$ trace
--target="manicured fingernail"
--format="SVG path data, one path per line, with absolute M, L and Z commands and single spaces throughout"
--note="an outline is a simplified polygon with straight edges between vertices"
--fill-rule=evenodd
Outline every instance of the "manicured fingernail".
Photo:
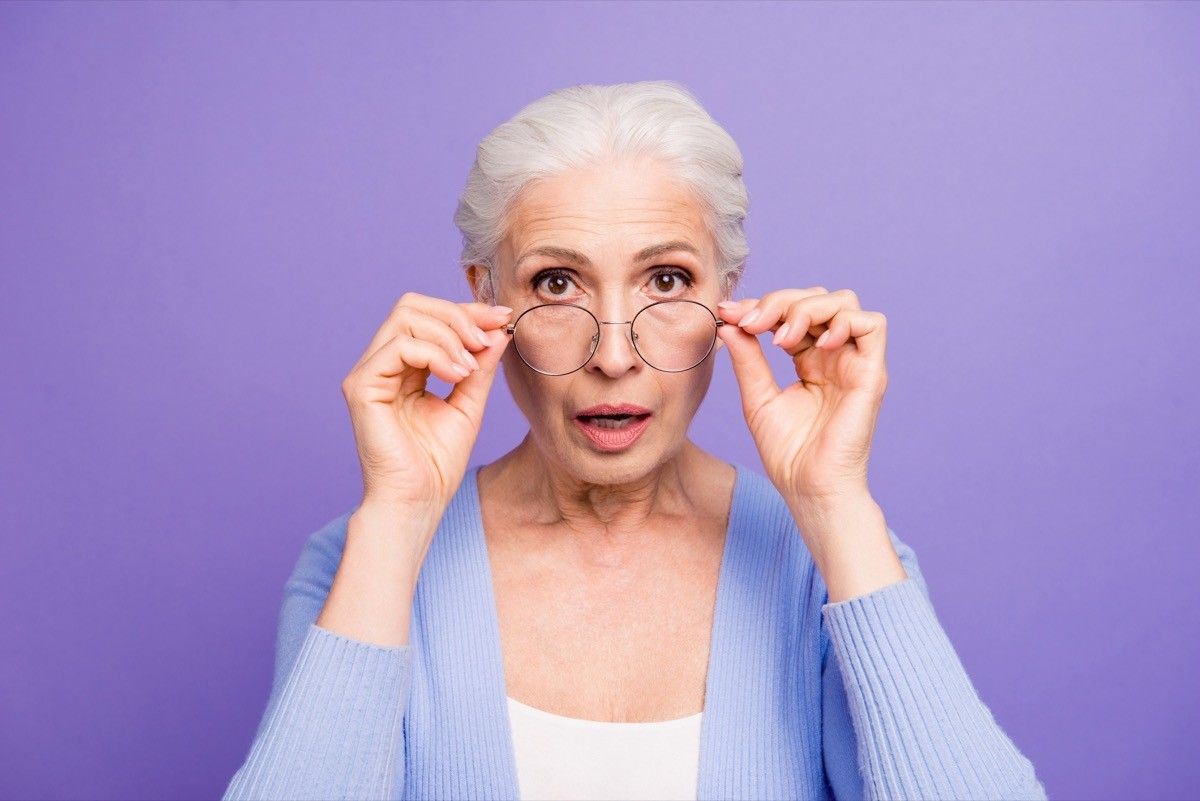
M 726 309 L 737 308 L 738 303 L 734 301 L 722 301 L 717 304 L 718 308 Z
M 773 344 L 777 345 L 786 337 L 791 325 L 786 323 L 778 329 L 773 339 Z
M 482 329 L 474 328 L 473 335 L 476 340 L 481 346 L 486 346 L 490 344 L 485 333 Z
M 457 363 L 452 363 L 451 368 L 464 377 L 470 375 L 471 371 L 467 368 Z
M 501 315 L 505 315 L 510 313 L 514 310 L 512 308 L 505 306 L 496 305 L 491 307 L 491 311 Z
M 751 323 L 761 315 L 761 309 L 755 308 L 744 317 L 742 319 L 738 324 L 739 326 L 743 327 Z
M 822 347 L 829 338 L 831 331 L 827 329 L 817 340 L 815 344 L 816 347 Z
M 465 364 L 474 369 L 480 369 L 480 365 L 474 356 L 470 352 L 465 349 L 463 349 L 461 353 L 462 359 Z

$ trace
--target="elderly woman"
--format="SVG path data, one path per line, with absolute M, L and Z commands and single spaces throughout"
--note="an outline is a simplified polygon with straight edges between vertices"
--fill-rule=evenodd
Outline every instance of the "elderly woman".
M 584 799 L 1046 798 L 1034 770 L 982 703 L 938 620 L 912 550 L 896 537 L 867 486 L 867 455 L 886 384 L 884 315 L 861 308 L 854 291 L 794 287 L 733 301 L 747 252 L 742 226 L 747 206 L 739 148 L 687 90 L 672 81 L 564 88 L 529 105 L 482 141 L 455 220 L 465 236 L 462 263 L 474 300 L 461 303 L 413 293 L 403 295 L 343 383 L 361 463 L 364 491 L 359 505 L 312 534 L 285 589 L 272 693 L 246 761 L 231 779 L 225 798 Z M 702 451 L 686 435 L 722 348 L 732 358 L 744 414 L 767 475 Z M 468 465 L 500 362 L 510 390 L 530 426 L 520 445 L 490 465 Z M 766 332 L 793 360 L 797 381 L 778 386 L 757 336 Z M 454 385 L 445 398 L 425 390 L 431 373 Z

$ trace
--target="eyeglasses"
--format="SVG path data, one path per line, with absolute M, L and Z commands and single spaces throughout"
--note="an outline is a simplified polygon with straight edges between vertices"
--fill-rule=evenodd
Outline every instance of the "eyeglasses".
M 574 304 L 550 303 L 529 307 L 503 329 L 512 337 L 518 355 L 532 370 L 547 375 L 565 375 L 583 368 L 593 356 L 599 344 L 601 325 L 631 325 L 631 336 L 635 350 L 650 367 L 663 372 L 683 372 L 696 367 L 708 357 L 716 341 L 716 329 L 724 324 L 706 305 L 694 300 L 672 299 L 652 303 L 639 310 L 631 321 L 599 321 L 588 309 Z

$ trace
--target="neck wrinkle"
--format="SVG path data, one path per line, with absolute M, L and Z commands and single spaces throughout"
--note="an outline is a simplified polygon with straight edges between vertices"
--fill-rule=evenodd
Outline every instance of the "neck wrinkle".
M 692 517 L 699 506 L 689 492 L 686 477 L 689 473 L 691 442 L 687 443 L 674 457 L 645 475 L 625 484 L 596 484 L 578 480 L 546 460 L 528 435 L 520 445 L 497 463 L 497 481 L 509 491 L 510 504 L 524 510 L 531 509 L 526 521 L 541 530 L 567 530 L 580 550 L 593 563 L 617 566 L 662 543 L 651 539 L 655 532 L 669 528 L 674 520 Z

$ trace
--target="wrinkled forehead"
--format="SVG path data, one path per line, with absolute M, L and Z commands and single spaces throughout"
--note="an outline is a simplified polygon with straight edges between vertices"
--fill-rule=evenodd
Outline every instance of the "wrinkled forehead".
M 556 259 L 557 251 L 573 251 L 584 255 L 592 264 L 632 268 L 647 251 L 668 242 L 683 245 L 681 253 L 696 270 L 715 269 L 714 247 L 704 208 L 694 194 L 662 168 L 644 165 L 612 166 L 567 172 L 537 180 L 526 187 L 511 206 L 506 233 L 497 254 L 502 274 L 511 275 L 519 260 L 521 268 Z

